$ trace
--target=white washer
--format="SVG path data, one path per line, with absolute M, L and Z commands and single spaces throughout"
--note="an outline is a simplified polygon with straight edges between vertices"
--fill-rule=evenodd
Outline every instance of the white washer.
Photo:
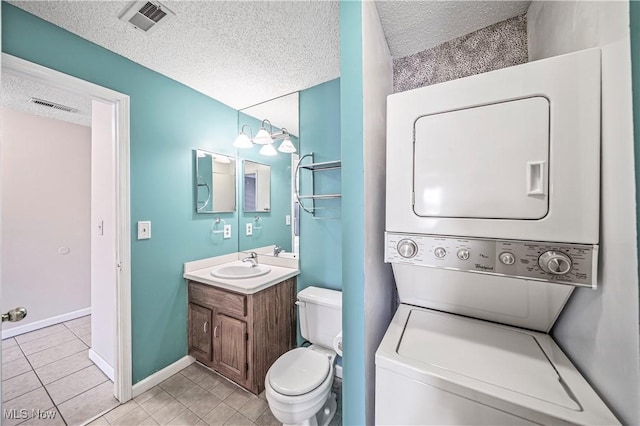
M 600 115 L 600 50 L 592 49 L 456 80 L 388 96 L 387 109 L 387 169 L 385 261 L 392 264 L 401 304 L 376 354 L 376 424 L 511 424 L 620 424 L 548 334 L 576 285 L 596 290 L 599 241 Z
M 591 388 L 550 336 L 546 334 L 409 305 L 401 304 L 376 354 L 376 424 L 413 425 L 439 424 L 464 425 L 578 424 L 611 425 L 620 423 Z

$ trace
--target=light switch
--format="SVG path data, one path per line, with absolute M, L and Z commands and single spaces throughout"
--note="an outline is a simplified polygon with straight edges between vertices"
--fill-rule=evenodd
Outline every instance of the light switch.
M 291 225 L 291 215 L 286 215 L 285 218 L 285 224 L 287 225 Z
M 224 225 L 223 232 L 223 237 L 224 239 L 228 239 L 231 238 L 231 225 Z
M 246 223 L 246 236 L 251 236 L 253 228 L 252 223 Z
M 138 226 L 138 240 L 146 239 L 150 239 L 151 237 L 151 222 L 149 221 L 139 221 L 137 222 Z

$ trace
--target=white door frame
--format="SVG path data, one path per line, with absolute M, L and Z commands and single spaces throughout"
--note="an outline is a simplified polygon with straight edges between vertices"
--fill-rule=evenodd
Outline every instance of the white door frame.
M 33 80 L 114 104 L 116 113 L 116 142 L 115 146 L 116 170 L 116 247 L 115 247 L 117 263 L 114 267 L 120 272 L 116 274 L 116 353 L 114 381 L 114 395 L 122 404 L 132 398 L 131 314 L 130 223 L 130 177 L 129 154 L 130 145 L 129 112 L 129 96 L 95 84 L 42 66 L 2 52 L 1 64 L 2 71 L 27 77 Z

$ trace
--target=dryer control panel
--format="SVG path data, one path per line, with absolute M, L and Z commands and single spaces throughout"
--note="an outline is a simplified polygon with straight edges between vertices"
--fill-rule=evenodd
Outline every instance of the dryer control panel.
M 387 232 L 385 236 L 385 262 L 406 264 L 426 267 L 513 277 L 525 279 L 596 288 L 597 284 L 597 266 L 598 246 L 575 244 L 528 241 L 483 239 L 414 234 L 391 233 Z

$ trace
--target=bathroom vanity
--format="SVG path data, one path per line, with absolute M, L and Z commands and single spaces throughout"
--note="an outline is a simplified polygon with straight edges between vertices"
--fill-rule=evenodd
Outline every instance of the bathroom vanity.
M 200 362 L 255 394 L 262 393 L 267 370 L 278 357 L 296 346 L 296 313 L 295 306 L 297 269 L 269 264 L 270 272 L 257 278 L 235 279 L 219 279 L 211 275 L 211 270 L 237 263 L 238 256 L 230 262 L 219 263 L 192 270 L 185 263 L 185 272 L 188 288 L 188 353 Z

